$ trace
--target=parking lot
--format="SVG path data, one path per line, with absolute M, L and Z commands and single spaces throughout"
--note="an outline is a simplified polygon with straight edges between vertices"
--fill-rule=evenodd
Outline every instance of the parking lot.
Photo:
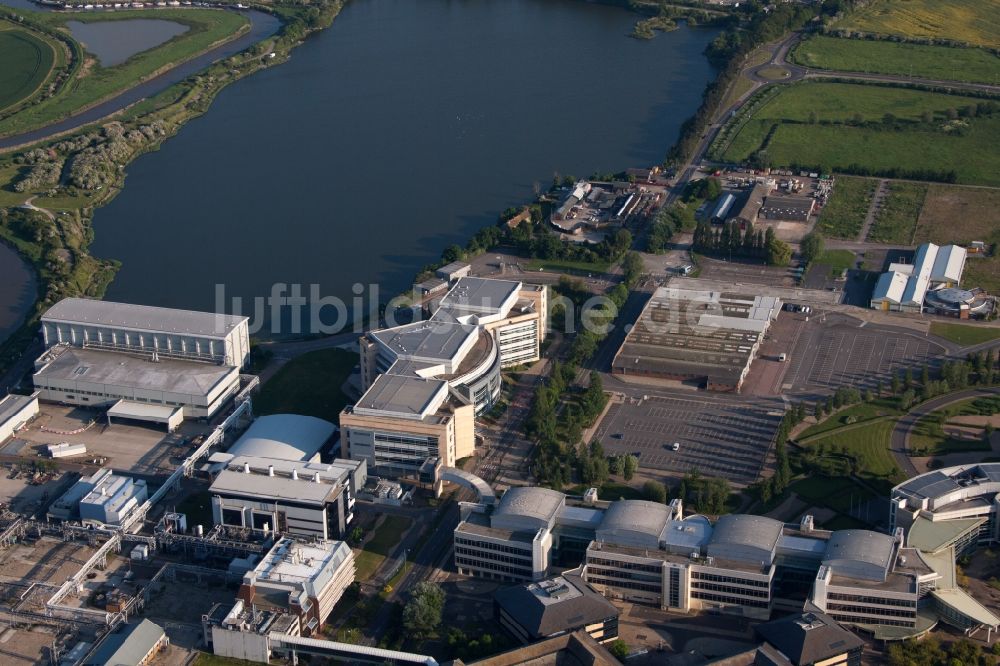
M 608 454 L 630 453 L 638 456 L 641 468 L 660 470 L 679 477 L 695 469 L 705 475 L 723 477 L 735 484 L 744 485 L 756 480 L 782 415 L 782 404 L 776 400 L 748 399 L 713 399 L 700 395 L 691 398 L 654 396 L 612 404 L 595 434 Z M 678 452 L 671 449 L 674 442 L 680 443 Z
M 945 352 L 944 348 L 924 336 L 889 327 L 870 325 L 842 315 L 829 315 L 813 319 L 804 325 L 789 359 L 789 367 L 784 376 L 782 389 L 801 391 L 828 390 L 843 386 L 874 388 L 879 380 L 887 383 L 893 374 L 912 366 L 918 374 L 922 364 Z

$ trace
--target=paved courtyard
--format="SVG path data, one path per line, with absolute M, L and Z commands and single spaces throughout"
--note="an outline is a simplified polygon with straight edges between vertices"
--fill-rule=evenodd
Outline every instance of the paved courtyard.
M 612 404 L 595 434 L 609 454 L 631 453 L 638 456 L 641 468 L 661 470 L 677 477 L 696 469 L 705 475 L 723 477 L 736 484 L 751 484 L 759 474 L 782 415 L 782 405 L 778 400 L 718 399 L 699 394 L 691 398 L 652 395 L 644 399 Z M 674 442 L 681 444 L 678 451 L 671 450 Z
M 822 317 L 813 319 L 802 329 L 789 360 L 789 367 L 784 375 L 782 388 L 798 391 L 827 390 L 843 386 L 854 386 L 860 388 L 873 388 L 879 380 L 887 383 L 893 374 L 911 367 L 918 374 L 922 364 L 945 352 L 944 348 L 924 336 L 894 328 L 860 324 L 857 320 L 832 314 L 824 324 Z

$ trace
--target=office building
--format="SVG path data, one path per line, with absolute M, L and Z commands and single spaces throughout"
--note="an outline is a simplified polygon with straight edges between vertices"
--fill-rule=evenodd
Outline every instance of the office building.
M 169 358 L 207 362 L 242 368 L 248 365 L 250 347 L 247 317 L 118 303 L 81 298 L 65 298 L 50 308 L 41 318 L 41 332 L 46 348 L 67 344 L 80 348 L 100 349 Z
M 920 635 L 940 619 L 966 630 L 982 626 L 994 630 L 1000 621 L 955 584 L 955 555 L 950 543 L 932 552 L 906 543 L 903 528 L 887 535 L 865 530 L 815 530 L 811 515 L 790 526 L 763 516 L 723 515 L 714 524 L 703 516 L 683 517 L 681 503 L 676 500 L 668 506 L 644 501 L 599 502 L 592 494 L 583 502 L 544 488 L 511 488 L 496 505 L 464 505 L 461 521 L 454 531 L 455 563 L 459 573 L 501 580 L 539 581 L 552 574 L 554 569 L 582 565 L 582 579 L 607 597 L 683 613 L 705 611 L 767 621 L 774 609 L 802 610 L 806 605 L 842 623 L 858 626 L 884 638 Z
M 360 339 L 362 398 L 341 413 L 342 440 L 349 457 L 366 461 L 370 470 L 389 476 L 414 475 L 428 457 L 439 457 L 445 466 L 453 466 L 456 460 L 473 454 L 475 443 L 474 418 L 492 407 L 500 393 L 500 369 L 536 361 L 540 356 L 540 346 L 546 334 L 547 289 L 511 281 L 461 277 L 436 305 L 429 320 L 369 332 Z
M 808 612 L 798 615 L 790 616 L 754 626 L 754 631 L 765 643 L 758 648 L 758 659 L 755 663 L 764 666 L 861 666 L 864 647 L 864 641 L 839 625 L 830 616 L 817 612 Z

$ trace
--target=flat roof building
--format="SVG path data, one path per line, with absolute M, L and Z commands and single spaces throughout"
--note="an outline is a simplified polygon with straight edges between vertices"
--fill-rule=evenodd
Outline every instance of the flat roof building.
M 308 538 L 331 539 L 344 537 L 352 520 L 357 494 L 364 487 L 367 477 L 366 463 L 362 460 L 336 460 L 326 463 L 257 456 L 235 455 L 225 462 L 210 488 L 214 524 L 247 529 L 260 533 L 279 532 Z
M 445 467 L 453 467 L 457 459 L 473 454 L 475 443 L 474 418 L 492 407 L 500 393 L 500 368 L 531 362 L 540 358 L 540 345 L 546 333 L 547 291 L 543 286 L 525 285 L 515 281 L 460 277 L 436 304 L 429 320 L 368 332 L 360 340 L 362 398 L 341 413 L 340 423 L 348 456 L 365 460 L 373 471 L 387 476 L 414 475 L 428 457 L 439 457 Z
M 666 381 L 696 382 L 709 390 L 738 392 L 769 326 L 781 309 L 781 300 L 776 297 L 691 289 L 668 286 L 658 288 L 627 335 L 612 363 L 612 372 L 627 381 L 656 383 Z
M 50 505 L 47 513 L 50 518 L 67 521 L 80 519 L 84 524 L 118 526 L 124 523 L 131 514 L 146 501 L 148 494 L 147 483 L 143 480 L 115 474 L 109 469 L 102 469 L 89 476 L 83 476 L 61 496 Z
M 160 358 L 175 358 L 216 363 L 242 368 L 248 364 L 250 346 L 247 317 L 112 302 L 81 298 L 65 298 L 51 307 L 41 318 L 41 330 L 46 349 L 61 344 L 142 354 L 156 353 Z
M 471 270 L 471 265 L 465 262 L 455 261 L 438 268 L 434 273 L 437 277 L 450 283 L 460 278 L 469 277 Z
M 237 597 L 246 604 L 285 610 L 298 618 L 303 636 L 310 636 L 318 632 L 347 588 L 354 582 L 355 572 L 354 557 L 350 547 L 343 541 L 317 541 L 306 543 L 287 538 L 280 538 L 254 569 L 245 575 Z
M 165 407 L 180 411 L 184 418 L 212 418 L 240 389 L 240 376 L 238 367 L 164 358 L 157 360 L 128 353 L 81 348 L 62 343 L 49 349 L 35 361 L 33 380 L 39 399 L 98 408 L 133 403 Z

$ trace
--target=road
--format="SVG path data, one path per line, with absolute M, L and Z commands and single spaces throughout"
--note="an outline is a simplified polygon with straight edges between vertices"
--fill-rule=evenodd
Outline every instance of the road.
M 891 435 L 890 448 L 897 461 L 898 467 L 909 477 L 917 476 L 918 471 L 909 458 L 909 436 L 918 421 L 932 412 L 959 401 L 971 398 L 1000 395 L 1000 388 L 975 388 L 947 394 L 923 403 L 911 411 L 899 420 Z
M 160 93 L 173 85 L 206 68 L 215 62 L 229 57 L 243 51 L 252 45 L 277 33 L 282 22 L 274 15 L 252 10 L 243 13 L 250 21 L 250 30 L 241 36 L 136 85 L 111 98 L 62 120 L 50 124 L 42 128 L 0 139 L 0 151 L 35 143 L 67 133 L 100 120 L 125 109 L 137 102 Z

